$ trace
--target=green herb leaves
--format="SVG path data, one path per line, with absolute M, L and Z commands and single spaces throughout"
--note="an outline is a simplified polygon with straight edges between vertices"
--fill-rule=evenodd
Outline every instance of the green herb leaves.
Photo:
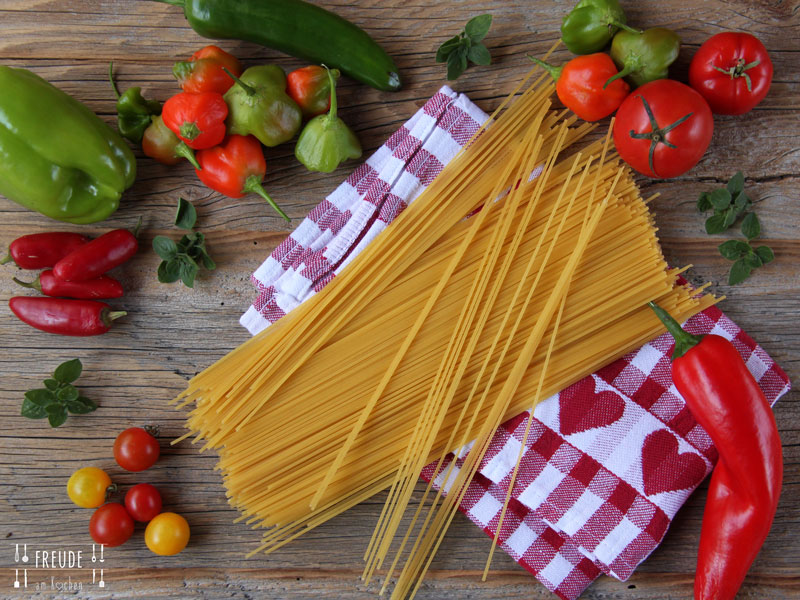
M 165 236 L 156 236 L 153 241 L 153 249 L 162 259 L 157 271 L 159 283 L 173 283 L 179 280 L 187 287 L 192 288 L 201 265 L 208 270 L 214 270 L 216 265 L 207 252 L 205 246 L 205 238 L 202 233 L 191 231 L 196 222 L 197 216 L 194 206 L 183 198 L 179 198 L 175 219 L 175 226 L 191 232 L 186 234 L 177 242 Z
M 745 280 L 754 270 L 774 260 L 774 253 L 767 245 L 753 248 L 749 242 L 760 235 L 761 231 L 760 223 L 755 212 L 746 212 L 752 208 L 752 202 L 744 191 L 744 177 L 742 172 L 738 172 L 730 179 L 725 188 L 719 188 L 710 192 L 703 192 L 698 199 L 697 208 L 701 213 L 713 209 L 715 214 L 706 220 L 705 229 L 708 234 L 722 233 L 730 228 L 742 214 L 741 230 L 748 241 L 729 240 L 719 245 L 718 249 L 723 257 L 734 262 L 729 273 L 729 285 L 735 285 Z
M 489 13 L 474 17 L 467 22 L 464 31 L 443 43 L 437 51 L 436 62 L 447 62 L 447 80 L 455 80 L 465 71 L 468 65 L 468 61 L 474 64 L 485 66 L 491 64 L 491 56 L 487 48 L 482 42 L 491 27 L 492 17 Z
M 72 383 L 78 379 L 82 371 L 82 363 L 78 358 L 63 363 L 57 367 L 52 377 L 44 380 L 45 388 L 29 390 L 25 393 L 21 411 L 22 416 L 33 419 L 40 419 L 47 418 L 51 427 L 58 427 L 66 421 L 69 413 L 74 414 L 86 414 L 97 409 L 96 403 L 89 399 L 80 395 L 79 391 Z

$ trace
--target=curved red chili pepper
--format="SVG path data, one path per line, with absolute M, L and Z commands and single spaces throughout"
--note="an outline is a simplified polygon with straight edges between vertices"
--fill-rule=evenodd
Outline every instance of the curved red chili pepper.
M 734 598 L 769 531 L 776 511 L 781 489 L 783 468 L 781 443 L 773 413 L 764 395 L 733 344 L 718 335 L 694 336 L 686 332 L 659 306 L 649 303 L 676 340 L 672 366 L 673 381 L 696 420 L 708 433 L 719 453 L 719 460 L 712 476 L 703 518 L 695 582 L 695 599 L 724 600 Z
M 196 150 L 210 148 L 217 145 L 224 139 L 226 132 L 225 120 L 228 114 L 228 107 L 222 95 L 215 92 L 206 92 L 194 94 L 184 92 L 176 95 L 165 102 L 161 114 L 164 124 L 191 148 Z
M 8 255 L 0 261 L 0 265 L 12 261 L 22 269 L 36 269 L 52 267 L 62 258 L 77 248 L 87 243 L 90 239 L 80 234 L 68 232 L 47 232 L 22 236 L 14 240 L 9 246 Z
M 122 297 L 124 291 L 120 282 L 108 276 L 101 276 L 97 278 L 84 281 L 64 281 L 56 278 L 52 270 L 44 270 L 34 281 L 29 283 L 13 278 L 15 282 L 24 287 L 35 289 L 47 296 L 54 297 L 63 297 L 79 299 L 106 299 Z
M 60 260 L 53 268 L 54 276 L 63 281 L 82 281 L 94 279 L 129 260 L 136 252 L 138 248 L 138 242 L 134 234 L 124 228 L 110 231 L 78 248 Z
M 50 333 L 71 336 L 89 336 L 102 334 L 108 331 L 113 321 L 127 314 L 125 311 L 112 311 L 108 305 L 100 301 L 38 297 L 14 297 L 9 300 L 9 306 L 12 311 L 20 320 L 37 329 Z
M 221 145 L 209 149 L 198 151 L 196 157 L 202 168 L 196 172 L 201 181 L 210 188 L 232 198 L 239 198 L 249 193 L 256 193 L 266 200 L 285 220 L 291 220 L 264 190 L 261 184 L 266 172 L 266 163 L 260 141 L 253 136 L 229 135 Z
M 194 53 L 188 61 L 176 62 L 173 67 L 173 73 L 183 91 L 191 93 L 212 92 L 223 94 L 235 83 L 225 72 L 223 68 L 227 68 L 231 72 L 238 77 L 242 74 L 242 68 L 240 62 L 233 56 L 215 45 L 209 45 Z

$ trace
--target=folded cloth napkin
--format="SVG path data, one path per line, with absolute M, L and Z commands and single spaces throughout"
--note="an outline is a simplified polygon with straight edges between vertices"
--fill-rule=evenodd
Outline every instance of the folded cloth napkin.
M 668 333 L 538 404 L 499 540 L 500 546 L 560 598 L 574 599 L 602 573 L 624 580 L 658 546 L 678 509 L 713 467 L 717 454 L 706 433 L 697 425 L 671 382 L 669 355 L 673 340 Z M 259 295 L 239 321 L 254 335 L 318 292 L 427 186 L 488 117 L 465 96 L 444 87 L 309 215 L 251 276 Z M 524 413 L 500 426 L 459 510 L 493 537 L 530 413 Z M 789 378 L 759 346 L 715 306 L 691 318 L 685 326 L 693 333 L 714 333 L 732 339 L 771 403 L 789 390 Z M 421 475 L 447 490 L 447 484 L 430 464 Z M 468 448 L 455 458 L 457 469 Z

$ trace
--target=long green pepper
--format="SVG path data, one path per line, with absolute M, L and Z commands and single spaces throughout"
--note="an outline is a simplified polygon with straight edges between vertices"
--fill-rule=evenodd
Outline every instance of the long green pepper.
M 134 182 L 136 172 L 135 157 L 123 139 L 84 105 L 30 71 L 0 65 L 0 194 L 26 207 L 57 220 L 81 224 L 102 221 L 117 210 L 122 193 Z

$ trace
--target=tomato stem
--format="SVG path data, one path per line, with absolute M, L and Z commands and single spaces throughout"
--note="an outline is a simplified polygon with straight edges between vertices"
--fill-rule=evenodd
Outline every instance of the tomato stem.
M 750 63 L 746 64 L 744 58 L 739 58 L 736 65 L 731 67 L 728 69 L 724 69 L 712 64 L 711 66 L 716 70 L 722 73 L 729 75 L 732 80 L 737 77 L 744 77 L 748 91 L 748 92 L 752 92 L 752 84 L 750 76 L 746 71 L 759 65 L 761 63 L 758 59 Z
M 666 139 L 666 134 L 680 125 L 692 116 L 693 112 L 688 113 L 674 122 L 662 128 L 660 128 L 651 108 L 642 94 L 637 95 L 642 101 L 650 122 L 651 128 L 651 132 L 636 133 L 632 128 L 628 134 L 635 139 L 649 139 L 651 143 L 648 156 L 650 169 L 654 176 L 658 177 L 654 167 L 654 152 L 660 142 L 668 147 L 675 149 L 677 147 Z

